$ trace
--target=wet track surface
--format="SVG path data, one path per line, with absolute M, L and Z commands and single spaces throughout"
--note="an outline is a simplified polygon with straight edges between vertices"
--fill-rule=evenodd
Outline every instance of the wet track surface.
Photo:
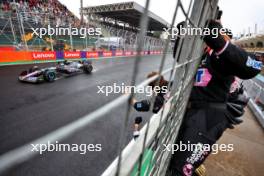
M 134 62 L 134 58 L 129 57 L 127 58 L 112 58 L 96 60 L 93 63 L 95 70 L 91 75 L 82 74 L 67 78 L 58 80 L 53 83 L 44 83 L 37 85 L 20 83 L 17 79 L 20 72 L 29 68 L 31 65 L 6 66 L 0 67 L 0 80 L 1 84 L 0 99 L 0 155 L 17 147 L 27 143 L 75 120 L 95 110 L 121 94 L 110 94 L 108 97 L 103 94 L 98 94 L 98 85 L 102 86 L 125 83 L 127 86 L 130 81 Z M 4 175 L 25 176 L 39 176 L 62 175 L 66 176 L 77 175 L 93 176 L 100 175 L 116 156 L 121 124 L 123 126 L 126 107 L 126 103 L 123 106 L 116 109 L 88 126 L 84 129 L 63 141 L 59 141 L 60 143 L 71 144 L 102 144 L 102 151 L 98 152 L 88 152 L 82 155 L 77 152 L 49 152 L 39 155 L 27 162 L 18 166 Z M 142 59 L 139 70 L 137 82 L 143 81 L 148 73 L 157 70 L 160 63 L 160 56 L 147 56 Z M 132 112 L 127 133 L 127 142 L 132 138 L 132 125 L 135 116 L 142 115 L 145 122 L 150 114 L 140 114 Z M 169 67 L 173 61 L 171 57 L 167 57 L 165 68 Z M 50 63 L 48 64 L 38 64 L 42 67 L 54 65 Z

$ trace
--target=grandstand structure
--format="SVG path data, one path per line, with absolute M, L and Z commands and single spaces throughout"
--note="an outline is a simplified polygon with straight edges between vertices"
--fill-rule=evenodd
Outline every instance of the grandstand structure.
M 140 32 L 139 21 L 144 9 L 142 6 L 134 2 L 130 2 L 82 8 L 82 14 L 87 18 L 83 19 L 79 19 L 62 4 L 57 0 L 46 0 L 42 1 L 38 0 L 27 0 L 23 1 L 15 0 L 6 0 L 0 2 L 0 47 L 4 48 L 8 47 L 14 50 L 31 51 L 49 51 L 68 50 L 72 51 L 77 50 L 81 51 L 100 50 L 110 50 L 112 49 L 110 45 L 103 47 L 97 45 L 96 42 L 101 38 L 109 38 L 113 37 L 120 38 L 125 42 L 121 43 L 119 47 L 114 49 L 135 51 L 139 30 Z M 164 40 L 159 38 L 164 28 L 168 27 L 169 23 L 148 10 L 149 24 L 147 34 L 144 38 L 144 50 L 162 50 L 164 46 Z M 84 38 L 80 36 L 62 35 L 48 35 L 41 37 L 34 35 L 32 28 L 48 28 L 48 26 L 54 27 L 77 28 L 85 28 L 94 27 L 101 28 L 102 32 L 102 36 L 88 36 Z
M 40 50 L 45 51 L 62 50 L 85 50 L 90 47 L 92 47 L 92 44 L 97 40 L 94 38 L 80 38 L 80 36 L 59 36 L 53 35 L 51 36 L 47 35 L 41 38 L 37 35 L 33 35 L 33 31 L 32 28 L 47 28 L 49 24 L 52 27 L 58 26 L 61 27 L 80 27 L 81 23 L 80 19 L 76 17 L 73 13 L 68 10 L 67 7 L 62 4 L 57 0 L 26 0 L 22 1 L 16 0 L 5 0 L 0 2 L 0 48 L 6 47 L 13 48 L 16 50 L 34 50 L 38 51 Z
M 264 52 L 264 34 L 257 34 L 250 36 L 246 36 L 239 39 L 235 41 L 235 43 L 242 47 L 247 49 L 249 51 Z
M 144 7 L 135 2 L 125 2 L 121 3 L 116 3 L 96 6 L 86 7 L 82 9 L 82 13 L 86 16 L 88 21 L 90 25 L 93 25 L 101 28 L 103 32 L 104 37 L 120 37 L 124 39 L 125 43 L 123 49 L 135 50 L 138 37 L 140 29 L 140 18 L 144 11 Z M 160 39 L 160 35 L 165 28 L 169 27 L 169 23 L 160 17 L 156 15 L 150 11 L 148 11 L 149 24 L 147 28 L 147 34 L 144 38 L 144 43 L 143 50 L 161 50 L 164 45 L 164 40 Z

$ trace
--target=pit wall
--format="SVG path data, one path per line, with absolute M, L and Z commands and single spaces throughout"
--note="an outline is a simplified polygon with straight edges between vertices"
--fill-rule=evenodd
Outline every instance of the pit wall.
M 115 57 L 134 56 L 137 54 L 136 51 L 83 51 L 64 51 L 66 52 L 60 51 L 46 51 L 42 52 L 36 51 L 0 51 L 0 66 L 3 65 L 27 64 L 34 63 L 56 62 L 61 61 L 65 59 L 70 60 L 74 60 L 74 59 L 78 60 L 85 59 L 95 59 L 100 58 Z M 162 51 L 143 51 L 142 50 L 141 55 L 155 55 L 162 54 Z

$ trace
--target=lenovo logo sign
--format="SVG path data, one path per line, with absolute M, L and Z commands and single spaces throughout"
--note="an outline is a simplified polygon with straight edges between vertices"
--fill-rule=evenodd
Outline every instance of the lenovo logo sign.
M 55 52 L 32 52 L 32 58 L 35 60 L 45 60 L 56 59 L 56 55 Z
M 64 52 L 64 57 L 65 59 L 76 58 L 81 58 L 81 56 L 80 52 Z

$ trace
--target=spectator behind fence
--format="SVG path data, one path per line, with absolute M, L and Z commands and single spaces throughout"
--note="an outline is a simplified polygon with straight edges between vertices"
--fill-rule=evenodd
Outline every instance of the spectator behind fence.
M 6 13 L 6 14 L 10 13 L 14 15 L 15 15 L 17 11 L 20 12 L 20 13 L 25 21 L 29 21 L 31 19 L 35 24 L 39 24 L 45 25 L 49 24 L 49 20 L 51 24 L 59 26 L 69 26 L 69 22 L 73 27 L 78 27 L 80 24 L 79 19 L 72 14 L 68 9 L 57 0 L 42 0 L 44 1 L 38 0 L 17 0 L 13 1 L 9 0 L 5 0 L 0 3 L 0 16 L 2 16 L 2 13 Z

